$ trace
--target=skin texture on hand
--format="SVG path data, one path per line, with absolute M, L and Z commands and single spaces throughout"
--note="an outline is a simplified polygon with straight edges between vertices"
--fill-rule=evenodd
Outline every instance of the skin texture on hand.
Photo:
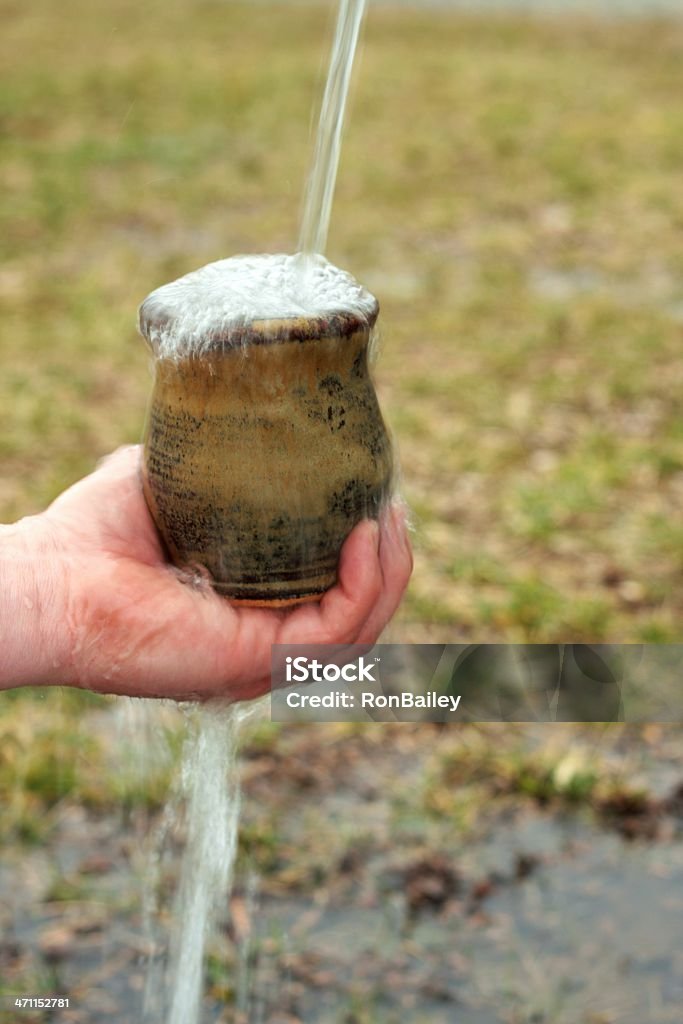
M 340 560 L 338 584 L 317 603 L 281 610 L 234 607 L 206 586 L 194 586 L 168 564 L 141 490 L 139 445 L 117 450 L 90 475 L 65 491 L 45 512 L 0 531 L 0 566 L 8 583 L 0 583 L 5 622 L 13 613 L 13 603 L 21 617 L 16 649 L 0 662 L 0 688 L 28 683 L 78 686 L 100 692 L 185 700 L 218 697 L 239 700 L 256 697 L 269 690 L 272 644 L 373 644 L 397 608 L 412 570 L 412 558 L 403 509 L 394 504 L 380 522 L 360 522 L 345 543 Z

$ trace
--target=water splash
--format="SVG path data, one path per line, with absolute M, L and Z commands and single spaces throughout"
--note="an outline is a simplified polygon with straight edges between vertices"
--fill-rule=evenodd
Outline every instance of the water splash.
M 340 0 L 340 4 L 327 81 L 322 103 L 312 165 L 306 189 L 299 240 L 299 250 L 304 254 L 325 253 L 341 146 L 342 133 L 350 80 L 360 29 L 366 6 L 366 0 Z
M 376 299 L 348 273 L 334 266 L 321 255 L 312 255 L 307 258 L 303 274 L 299 255 L 259 254 L 232 257 L 209 264 L 153 291 L 143 302 L 139 311 L 139 331 L 148 339 L 156 356 L 166 359 L 183 359 L 189 356 L 200 356 L 216 347 L 217 343 L 223 348 L 240 346 L 245 336 L 245 329 L 255 321 L 295 317 L 318 317 L 343 309 L 370 323 L 378 313 Z

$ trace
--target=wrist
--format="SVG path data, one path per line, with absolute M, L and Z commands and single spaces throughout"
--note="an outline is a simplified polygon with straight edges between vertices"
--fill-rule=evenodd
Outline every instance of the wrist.
M 14 524 L 0 527 L 0 689 L 32 685 L 52 685 L 65 682 L 66 651 L 64 641 L 64 619 L 66 574 L 62 568 L 57 545 L 47 523 L 38 515 L 25 518 Z

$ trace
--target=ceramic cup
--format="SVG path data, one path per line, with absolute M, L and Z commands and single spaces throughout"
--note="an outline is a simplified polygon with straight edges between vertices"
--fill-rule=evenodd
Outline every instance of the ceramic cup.
M 367 317 L 343 310 L 328 315 L 251 321 L 240 328 L 238 344 L 233 334 L 228 345 L 219 333 L 199 355 L 154 359 L 154 381 L 144 442 L 143 483 L 147 503 L 172 560 L 181 567 L 201 566 L 209 572 L 214 588 L 232 601 L 257 606 L 284 606 L 318 598 L 335 583 L 341 546 L 353 527 L 363 518 L 377 518 L 392 486 L 392 452 L 369 370 L 368 349 L 378 307 Z M 160 327 L 142 306 L 140 327 L 149 341 Z

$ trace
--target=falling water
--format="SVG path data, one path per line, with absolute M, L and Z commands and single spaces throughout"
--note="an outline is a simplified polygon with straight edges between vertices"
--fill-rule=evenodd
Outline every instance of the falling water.
M 323 98 L 312 165 L 306 188 L 299 240 L 299 250 L 305 254 L 325 252 L 340 153 L 343 126 L 350 80 L 360 28 L 367 0 L 340 0 L 340 4 L 327 81 Z
M 185 1024 L 197 1020 L 202 992 L 204 949 L 215 912 L 229 887 L 235 856 L 239 810 L 239 791 L 235 768 L 238 729 L 240 717 L 238 708 L 214 709 L 205 707 L 198 710 L 195 725 L 183 761 L 183 785 L 187 798 L 187 835 L 179 888 L 176 920 L 179 926 L 171 949 L 169 977 L 173 987 L 168 1024 Z
M 204 958 L 207 941 L 230 886 L 237 844 L 240 797 L 237 757 L 240 727 L 261 705 L 257 702 L 245 705 L 217 706 L 209 704 L 197 707 L 191 713 L 181 761 L 179 799 L 184 804 L 185 844 L 173 916 L 168 965 L 161 977 L 151 963 L 145 997 L 145 1019 L 172 1024 L 193 1024 L 200 1019 Z M 157 859 L 179 809 L 177 799 L 167 810 L 157 841 Z
M 196 1024 L 200 1018 L 205 947 L 220 906 L 224 906 L 232 875 L 237 842 L 239 807 L 239 787 L 237 767 L 238 734 L 241 724 L 260 704 L 216 708 L 209 705 L 195 708 L 183 752 L 181 771 L 181 797 L 185 807 L 186 837 L 174 914 L 168 966 L 162 979 L 155 972 L 156 965 L 150 964 L 146 996 L 145 1020 L 157 1020 L 160 1012 L 165 1024 Z M 299 249 L 307 257 L 325 252 L 341 145 L 342 130 L 352 68 L 366 0 L 341 0 L 328 77 L 324 93 L 313 160 L 304 200 Z M 178 810 L 177 804 L 168 806 L 155 856 L 160 860 L 160 846 Z M 312 272 L 313 261 L 306 259 L 304 266 Z

